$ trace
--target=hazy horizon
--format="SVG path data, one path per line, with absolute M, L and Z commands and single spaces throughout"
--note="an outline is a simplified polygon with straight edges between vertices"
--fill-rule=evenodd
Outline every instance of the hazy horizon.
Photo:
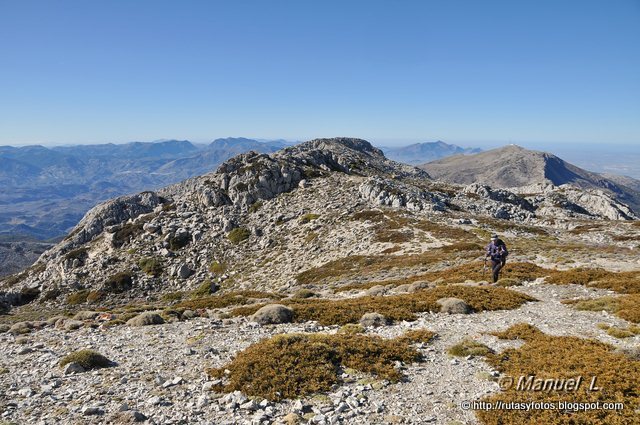
M 640 180 L 640 144 L 582 143 L 549 143 L 518 141 L 509 141 L 504 143 L 494 142 L 457 142 L 437 139 L 431 140 L 418 139 L 418 141 L 411 140 L 385 139 L 368 139 L 374 146 L 386 148 L 402 147 L 418 143 L 429 143 L 438 141 L 459 146 L 463 148 L 479 148 L 483 150 L 490 150 L 511 144 L 515 144 L 528 149 L 551 153 L 570 163 L 590 171 L 628 176 Z M 242 137 L 261 141 L 284 140 L 292 143 L 298 141 L 303 142 L 307 140 L 293 140 L 280 137 L 271 138 L 259 137 L 251 137 L 239 135 L 197 140 L 182 138 L 166 138 L 153 140 L 131 141 L 119 143 L 109 142 L 116 145 L 137 142 L 150 143 L 171 140 L 186 140 L 197 145 L 207 145 L 216 139 L 230 137 L 237 138 Z M 96 145 L 102 143 L 92 143 L 84 144 L 38 144 L 16 145 L 2 145 L 19 147 L 41 145 L 49 148 L 60 146 Z
M 512 144 L 535 150 L 548 149 L 554 149 L 567 152 L 573 148 L 578 148 L 582 150 L 586 147 L 601 151 L 614 150 L 618 152 L 633 152 L 640 151 L 640 143 L 583 142 L 566 142 L 530 141 L 513 139 L 505 141 L 489 141 L 485 140 L 471 141 L 465 140 L 459 141 L 440 138 L 407 139 L 395 138 L 368 138 L 355 135 L 321 135 L 309 138 L 270 137 L 241 135 L 226 135 L 217 137 L 205 138 L 173 137 L 167 137 L 145 140 L 129 140 L 86 142 L 73 143 L 69 142 L 42 142 L 20 143 L 2 143 L 1 146 L 23 147 L 40 145 L 48 148 L 53 147 L 109 144 L 120 145 L 130 143 L 156 143 L 173 140 L 178 141 L 188 141 L 194 144 L 209 144 L 218 139 L 237 138 L 243 138 L 260 141 L 273 141 L 280 140 L 292 143 L 303 142 L 319 138 L 346 137 L 352 137 L 366 140 L 376 146 L 391 147 L 401 147 L 416 144 L 442 142 L 466 148 L 481 148 L 485 150 L 496 148 Z

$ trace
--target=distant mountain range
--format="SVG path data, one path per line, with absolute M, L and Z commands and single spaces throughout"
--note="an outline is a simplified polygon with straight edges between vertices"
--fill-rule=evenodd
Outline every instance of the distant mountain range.
M 120 195 L 154 189 L 212 171 L 224 161 L 240 153 L 252 150 L 265 153 L 274 152 L 290 144 L 284 141 L 259 141 L 243 138 L 215 139 L 211 144 L 198 146 L 188 141 L 168 140 L 156 142 L 45 147 L 41 146 L 28 146 L 22 147 L 0 146 L 0 234 L 45 240 L 63 235 L 79 221 L 86 212 L 97 203 Z
M 457 184 L 468 184 L 477 183 L 497 188 L 512 188 L 550 184 L 556 186 L 568 184 L 581 189 L 599 189 L 611 194 L 618 200 L 632 207 L 636 212 L 640 212 L 640 181 L 629 177 L 600 174 L 585 170 L 567 162 L 552 154 L 544 152 L 529 150 L 516 145 L 511 145 L 468 156 L 459 155 L 444 158 L 421 165 L 420 167 L 429 173 L 433 178 Z
M 482 151 L 478 148 L 463 148 L 454 144 L 450 144 L 440 141 L 428 142 L 412 144 L 407 146 L 399 147 L 383 147 L 381 148 L 387 158 L 397 161 L 413 165 L 417 165 L 453 155 L 464 154 L 474 154 Z

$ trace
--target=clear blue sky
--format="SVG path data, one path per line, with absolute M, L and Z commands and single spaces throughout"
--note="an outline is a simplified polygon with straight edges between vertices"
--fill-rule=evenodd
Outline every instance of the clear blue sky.
M 640 0 L 406 1 L 303 0 L 225 1 L 60 1 L 0 0 L 0 144 L 117 142 L 174 138 L 202 141 L 224 136 L 301 139 L 343 135 L 361 137 L 380 143 L 441 140 L 470 146 L 512 142 L 640 144 Z

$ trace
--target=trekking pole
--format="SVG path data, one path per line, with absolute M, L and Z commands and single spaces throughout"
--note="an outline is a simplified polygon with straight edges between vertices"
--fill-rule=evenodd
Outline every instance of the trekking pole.
M 486 263 L 487 259 L 486 255 L 485 254 L 484 259 L 483 272 L 482 276 L 484 280 L 485 276 L 486 273 L 487 267 Z

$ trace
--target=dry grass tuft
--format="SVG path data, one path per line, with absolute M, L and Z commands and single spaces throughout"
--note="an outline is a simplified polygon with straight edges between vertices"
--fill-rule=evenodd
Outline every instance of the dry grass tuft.
M 458 343 L 450 347 L 447 351 L 447 353 L 453 356 L 463 357 L 470 356 L 485 356 L 494 352 L 487 346 L 479 342 L 466 338 Z
M 635 336 L 635 333 L 633 332 L 629 329 L 620 328 L 616 327 L 611 327 L 606 330 L 606 331 L 608 335 L 621 339 L 622 338 L 627 338 Z
M 138 263 L 139 267 L 147 274 L 156 277 L 162 274 L 163 268 L 161 262 L 157 258 L 149 257 L 141 259 Z
M 206 309 L 223 308 L 231 306 L 249 304 L 253 302 L 257 299 L 263 299 L 267 298 L 276 300 L 282 298 L 280 295 L 272 293 L 249 290 L 237 291 L 214 295 L 182 301 L 174 306 L 174 308 L 179 309 L 181 308 L 194 310 L 199 309 Z
M 310 222 L 315 220 L 319 218 L 321 216 L 318 214 L 310 213 L 302 215 L 299 220 L 301 224 L 309 223 Z
M 426 329 L 412 329 L 414 330 L 409 330 L 395 340 L 406 343 L 427 343 L 431 341 L 437 334 L 433 332 Z
M 119 272 L 114 275 L 110 277 L 104 282 L 103 286 L 103 290 L 113 293 L 121 293 L 128 290 L 132 288 L 132 281 L 133 273 L 130 269 L 125 271 Z
M 81 290 L 68 294 L 66 299 L 66 303 L 70 305 L 74 305 L 81 304 L 87 302 L 87 298 L 90 292 L 91 291 L 85 290 Z
M 393 366 L 397 361 L 408 363 L 420 360 L 420 354 L 406 343 L 395 340 L 388 340 L 375 336 L 368 336 L 356 334 L 284 334 L 257 342 L 238 354 L 232 362 L 219 369 L 210 369 L 206 372 L 215 378 L 225 377 L 225 370 L 229 370 L 228 380 L 221 389 L 226 392 L 239 390 L 250 396 L 264 397 L 273 400 L 296 398 L 317 392 L 328 391 L 335 384 L 340 383 L 340 373 L 343 368 L 349 368 L 395 382 L 402 378 L 402 374 Z
M 559 337 L 547 335 L 529 325 L 521 324 L 510 328 L 500 334 L 510 337 L 524 336 L 524 345 L 517 349 L 511 348 L 499 353 L 487 355 L 486 361 L 506 376 L 515 377 L 536 375 L 536 379 L 566 379 L 581 376 L 585 380 L 576 392 L 552 391 L 527 391 L 517 390 L 515 385 L 509 389 L 482 400 L 488 402 L 524 403 L 533 402 L 562 402 L 583 403 L 624 402 L 624 410 L 600 410 L 582 411 L 560 410 L 509 410 L 475 411 L 477 417 L 485 424 L 493 425 L 512 424 L 629 424 L 637 422 L 637 415 L 634 411 L 640 402 L 640 362 L 622 353 L 616 353 L 612 347 L 597 341 L 573 337 Z M 600 391 L 587 391 L 592 376 L 597 377 L 597 385 Z
M 67 364 L 74 362 L 80 364 L 84 369 L 88 370 L 98 368 L 103 368 L 112 365 L 112 362 L 104 356 L 94 350 L 84 349 L 70 354 L 61 359 L 60 366 L 63 367 Z
M 624 319 L 636 323 L 640 323 L 640 294 L 635 293 L 633 294 L 623 295 L 615 297 L 603 297 L 595 299 L 579 300 L 569 300 L 563 302 L 572 305 L 578 310 L 591 311 L 606 311 Z
M 233 228 L 228 234 L 227 237 L 232 244 L 239 244 L 250 237 L 251 234 L 249 230 L 243 227 Z
M 546 280 L 546 283 L 561 284 L 575 284 L 613 290 L 620 293 L 635 294 L 640 292 L 640 272 L 613 272 L 598 268 L 576 268 L 564 271 L 556 270 L 550 271 L 549 276 Z

